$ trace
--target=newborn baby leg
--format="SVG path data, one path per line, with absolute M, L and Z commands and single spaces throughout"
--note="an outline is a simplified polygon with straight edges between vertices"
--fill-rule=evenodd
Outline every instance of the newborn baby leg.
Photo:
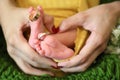
M 30 15 L 29 18 L 31 20 L 30 23 L 30 27 L 31 31 L 29 39 L 29 43 L 31 47 L 35 49 L 35 46 L 38 46 L 39 41 L 38 38 L 38 34 L 42 32 L 44 32 L 43 18 L 44 14 L 43 16 L 43 11 L 41 7 L 38 7 L 36 11 L 32 6 L 31 8 L 29 8 Z

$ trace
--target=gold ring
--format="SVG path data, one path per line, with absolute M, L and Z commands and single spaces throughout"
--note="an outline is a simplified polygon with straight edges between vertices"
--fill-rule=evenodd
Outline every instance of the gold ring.
M 29 16 L 29 20 L 32 21 L 32 22 L 37 20 L 41 14 L 40 15 L 40 11 L 36 10 L 37 11 L 32 11 Z

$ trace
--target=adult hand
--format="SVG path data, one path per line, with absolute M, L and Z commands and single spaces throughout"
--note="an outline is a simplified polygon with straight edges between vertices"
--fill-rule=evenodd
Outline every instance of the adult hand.
M 37 75 L 41 75 L 45 74 L 54 75 L 52 74 L 54 73 L 43 70 L 39 69 L 42 68 L 49 69 L 53 68 L 50 66 L 52 66 L 56 67 L 56 63 L 52 61 L 52 60 L 41 56 L 32 49 L 29 45 L 26 39 L 24 38 L 23 33 L 24 28 L 27 28 L 29 26 L 28 19 L 29 21 L 28 17 L 29 13 L 28 14 L 28 9 L 19 8 L 13 7 L 11 7 L 10 10 L 6 10 L 1 13 L 1 23 L 4 34 L 6 41 L 7 45 L 7 49 L 9 54 L 14 60 L 20 68 L 23 71 L 28 74 Z M 49 19 L 47 20 L 46 20 L 45 24 L 49 26 L 50 17 L 47 14 L 47 18 L 45 15 L 45 19 Z
M 79 53 L 79 54 L 70 59 L 69 61 L 63 62 L 58 63 L 58 66 L 62 66 L 61 70 L 63 70 L 65 72 L 78 72 L 85 71 L 93 62 L 97 57 L 97 56 L 103 52 L 106 47 L 109 37 L 116 23 L 117 18 L 119 15 L 117 14 L 120 14 L 120 10 L 118 9 L 120 4 L 119 2 L 115 2 L 113 3 L 105 4 L 95 7 L 83 12 L 79 12 L 79 13 L 71 17 L 64 20 L 60 27 L 60 32 L 63 32 L 70 29 L 76 28 L 77 26 L 81 26 L 85 29 L 91 32 L 90 35 L 87 40 L 85 44 Z

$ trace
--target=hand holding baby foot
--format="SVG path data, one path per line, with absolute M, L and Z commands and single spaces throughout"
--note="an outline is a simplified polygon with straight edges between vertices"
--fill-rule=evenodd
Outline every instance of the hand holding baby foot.
M 45 56 L 50 58 L 59 59 L 65 59 L 70 57 L 73 56 L 74 53 L 72 49 L 70 49 L 58 41 L 56 38 L 52 37 L 52 35 L 48 35 L 44 34 L 45 30 L 44 22 L 43 20 L 44 16 L 43 11 L 40 6 L 39 8 L 38 6 L 37 10 L 35 10 L 32 8 L 30 8 L 30 14 L 29 18 L 31 21 L 30 20 L 30 25 L 31 31 L 29 41 L 30 46 L 37 51 L 40 55 Z M 48 24 L 53 26 L 53 23 L 50 23 Z M 39 34 L 40 36 L 42 37 L 38 38 Z M 50 28 L 48 29 L 52 30 Z M 54 21 L 49 21 L 52 22 Z M 52 18 L 51 20 L 53 20 Z M 48 26 L 50 27 L 52 26 Z
M 29 20 L 28 18 L 28 14 L 29 14 L 27 10 L 28 9 L 22 8 L 18 8 L 14 6 L 4 6 L 6 0 L 5 0 L 1 3 L 0 4 L 0 9 L 2 13 L 1 12 L 0 20 L 0 24 L 4 33 L 5 38 L 7 47 L 7 50 L 11 58 L 14 60 L 21 70 L 27 74 L 36 75 L 40 75 L 38 76 L 45 74 L 53 75 L 53 73 L 52 72 L 41 69 L 42 68 L 47 69 L 51 69 L 52 67 L 50 66 L 56 66 L 56 63 L 54 62 L 50 59 L 43 57 L 42 57 L 39 55 L 32 49 L 31 48 L 28 43 L 24 36 L 23 37 L 24 28 L 27 28 L 28 26 L 27 24 Z M 10 1 L 11 0 L 7 0 L 8 2 L 6 3 L 9 3 Z M 5 4 L 7 5 L 9 4 L 7 4 Z
M 113 28 L 114 28 L 117 19 L 120 15 L 120 9 L 118 8 L 117 8 L 120 4 L 120 2 L 112 2 L 114 3 L 100 5 L 100 6 L 95 7 L 83 12 L 79 12 L 79 13 L 67 19 L 62 23 L 60 28 L 61 32 L 66 31 L 66 30 L 76 28 L 78 26 L 83 26 L 84 29 L 86 29 L 91 32 L 91 33 L 82 49 L 81 50 L 78 55 L 75 56 L 68 61 L 59 63 L 58 62 L 58 66 L 62 66 L 61 70 L 63 70 L 65 72 L 78 72 L 85 71 L 93 62 L 97 57 L 98 56 L 103 52 L 106 47 L 108 41 Z M 111 11 L 112 9 L 112 13 Z

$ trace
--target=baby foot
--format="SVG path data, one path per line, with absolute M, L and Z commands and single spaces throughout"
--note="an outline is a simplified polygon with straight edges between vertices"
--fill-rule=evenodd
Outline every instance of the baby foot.
M 34 8 L 30 8 L 29 10 L 30 14 L 29 18 L 30 20 L 30 27 L 31 31 L 29 41 L 30 46 L 36 50 L 37 52 L 43 56 L 56 59 L 61 59 L 59 60 L 64 59 L 65 59 L 70 57 L 74 55 L 74 54 L 73 50 L 67 47 L 61 43 L 55 38 L 50 35 L 47 36 L 43 35 L 42 36 L 42 37 L 38 39 L 38 34 L 41 33 L 46 32 L 44 31 L 45 29 L 43 22 L 43 18 L 44 14 L 43 16 L 43 11 L 41 7 L 38 7 L 36 11 Z M 58 32 L 58 29 L 53 29 L 53 32 L 56 32 L 54 33 Z
M 38 38 L 38 34 L 42 32 L 44 32 L 45 28 L 44 30 L 43 18 L 44 14 L 43 16 L 43 11 L 41 7 L 39 6 L 36 11 L 33 7 L 29 8 L 30 17 L 29 15 L 30 23 L 30 28 L 31 30 L 29 39 L 29 43 L 31 47 L 35 49 L 35 47 L 38 43 L 39 42 Z
M 68 58 L 73 56 L 74 54 L 73 50 L 67 47 L 61 43 L 55 38 L 50 35 L 46 35 L 46 37 L 45 35 L 43 39 L 42 37 L 43 41 L 42 39 L 40 43 L 41 49 L 41 50 L 45 52 L 40 52 L 39 54 L 43 56 L 55 59 L 59 59 L 60 60 Z M 38 51 L 39 53 L 39 50 Z

